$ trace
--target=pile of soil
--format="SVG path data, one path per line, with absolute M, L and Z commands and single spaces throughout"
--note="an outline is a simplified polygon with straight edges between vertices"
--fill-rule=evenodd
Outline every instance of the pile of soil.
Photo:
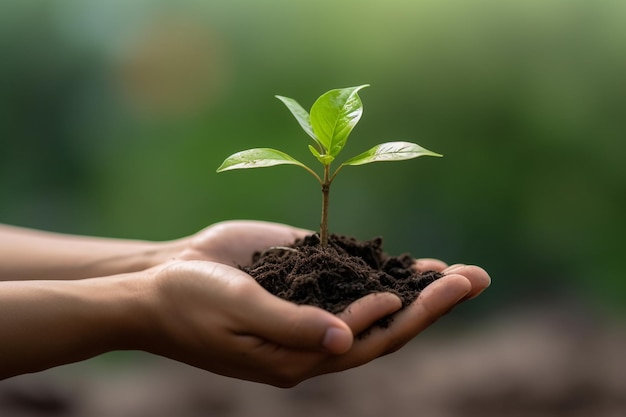
M 383 241 L 380 237 L 367 241 L 360 241 L 352 237 L 334 234 L 329 237 L 329 246 L 321 247 L 318 234 L 314 234 L 298 240 L 289 246 L 272 247 L 254 255 L 252 264 L 241 268 L 256 279 L 258 283 L 272 294 L 300 305 L 304 304 L 316 306 L 335 314 L 339 313 L 354 301 L 371 293 L 380 292 L 392 292 L 400 297 L 404 307 L 410 304 L 426 286 L 442 276 L 440 272 L 432 271 L 419 272 L 414 269 L 414 260 L 408 253 L 396 257 L 387 255 L 382 249 Z

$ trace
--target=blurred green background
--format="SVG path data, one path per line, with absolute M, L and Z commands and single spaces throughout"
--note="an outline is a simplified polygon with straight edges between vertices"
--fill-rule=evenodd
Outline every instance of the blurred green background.
M 70 233 L 161 240 L 188 235 L 216 221 L 243 218 L 277 221 L 315 229 L 319 223 L 320 201 L 318 185 L 305 171 L 291 166 L 216 174 L 215 169 L 230 153 L 252 147 L 276 147 L 315 165 L 306 147 L 310 141 L 274 94 L 296 98 L 306 109 L 328 89 L 371 83 L 362 93 L 365 113 L 343 152 L 346 159 L 382 141 L 409 140 L 445 155 L 444 159 L 430 158 L 344 169 L 331 194 L 331 230 L 365 239 L 384 235 L 386 251 L 481 265 L 491 273 L 494 284 L 480 301 L 463 308 L 484 314 L 538 300 L 575 300 L 604 313 L 623 315 L 626 287 L 623 266 L 626 229 L 626 2 L 605 0 L 491 1 L 438 0 L 334 1 L 297 2 L 284 0 L 176 1 L 21 0 L 0 2 L 0 222 Z

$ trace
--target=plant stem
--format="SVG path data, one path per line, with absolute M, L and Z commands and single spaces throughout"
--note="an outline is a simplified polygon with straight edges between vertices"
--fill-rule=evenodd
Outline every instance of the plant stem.
M 320 245 L 323 247 L 327 246 L 328 242 L 328 220 L 329 194 L 330 186 L 332 179 L 330 176 L 330 164 L 324 166 L 324 175 L 322 185 L 322 214 L 320 226 Z

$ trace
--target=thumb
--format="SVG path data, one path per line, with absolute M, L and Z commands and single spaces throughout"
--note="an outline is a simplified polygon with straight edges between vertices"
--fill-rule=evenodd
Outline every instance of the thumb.
M 249 327 L 255 332 L 257 336 L 285 347 L 297 349 L 323 351 L 329 352 L 333 354 L 341 354 L 346 352 L 351 348 L 354 338 L 351 330 L 346 323 L 334 315 L 322 309 L 306 305 L 297 305 L 293 303 L 279 298 L 269 293 L 259 286 L 259 290 L 255 298 L 250 304 L 248 315 L 252 320 Z

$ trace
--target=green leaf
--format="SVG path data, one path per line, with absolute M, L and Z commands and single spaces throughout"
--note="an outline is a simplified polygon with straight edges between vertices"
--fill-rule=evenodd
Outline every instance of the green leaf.
M 276 95 L 275 97 L 282 101 L 296 119 L 304 131 L 321 147 L 320 143 L 314 132 L 310 122 L 310 116 L 308 112 L 295 100 L 287 97 Z
M 324 148 L 326 154 L 336 157 L 345 145 L 349 135 L 354 127 L 361 118 L 363 108 L 362 103 L 358 95 L 359 90 L 370 85 L 361 85 L 361 86 L 339 89 L 329 91 L 318 98 L 311 108 L 310 121 L 314 133 Z
M 267 167 L 284 164 L 298 165 L 308 169 L 305 165 L 283 152 L 269 148 L 255 148 L 238 152 L 228 157 L 217 170 L 217 172 L 221 172 L 229 170 Z
M 313 146 L 309 145 L 309 149 L 314 156 L 324 165 L 329 165 L 335 159 L 333 156 L 329 155 L 324 155 L 320 154 L 318 150 L 313 147 Z
M 441 157 L 442 155 L 428 150 L 414 143 L 408 142 L 389 142 L 377 145 L 369 150 L 350 159 L 344 162 L 342 165 L 361 165 L 374 162 L 387 161 L 394 161 L 405 160 L 415 158 L 422 156 L 430 156 Z

